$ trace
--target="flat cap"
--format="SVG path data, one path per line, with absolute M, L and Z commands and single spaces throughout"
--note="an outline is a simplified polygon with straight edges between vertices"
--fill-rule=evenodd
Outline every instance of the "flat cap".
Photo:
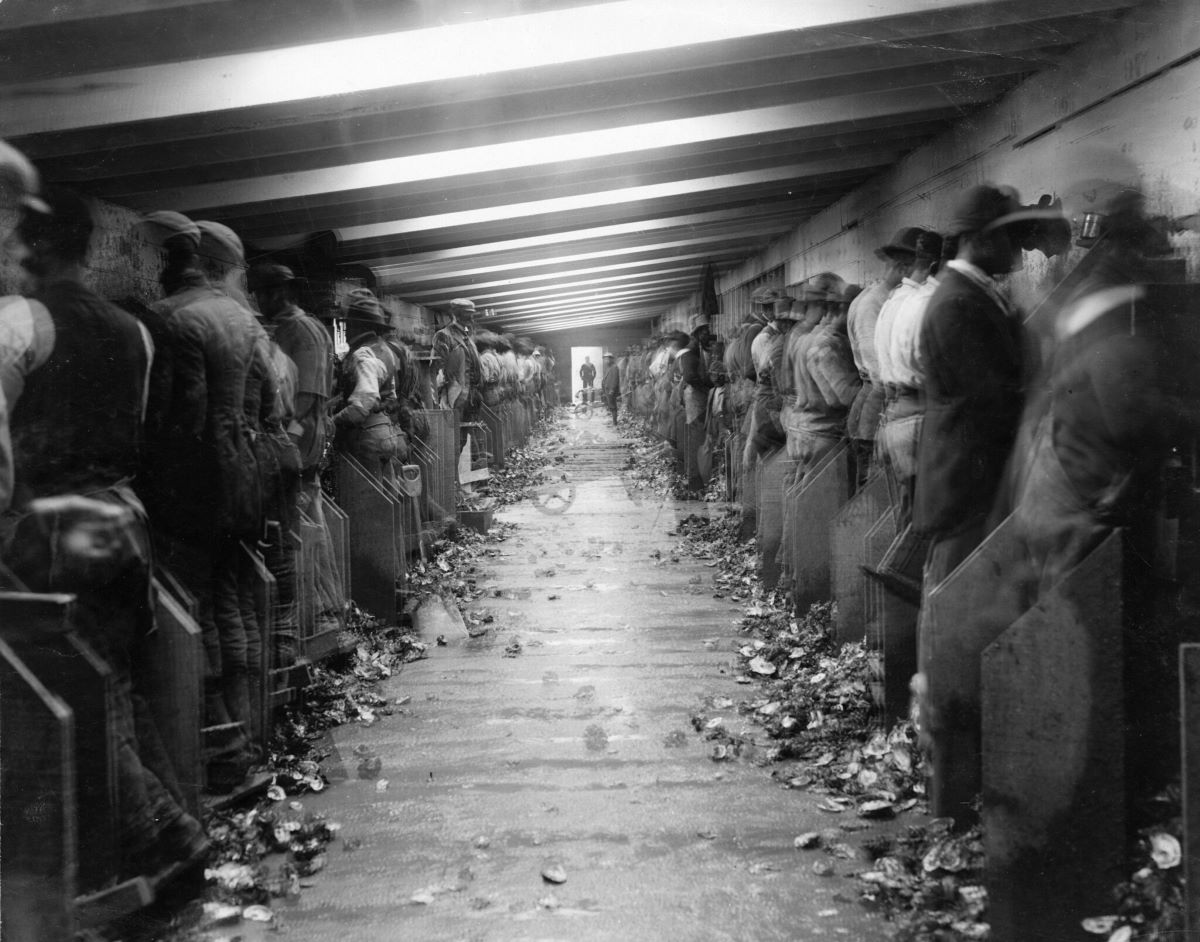
M 0 197 L 6 202 L 10 200 L 17 204 L 39 212 L 49 212 L 46 203 L 37 196 L 40 182 L 38 174 L 32 163 L 19 151 L 0 139 Z
M 160 247 L 169 240 L 175 238 L 182 238 L 198 249 L 201 242 L 201 231 L 196 223 L 184 215 L 174 211 L 165 210 L 146 213 L 135 227 L 145 238 L 153 244 Z
M 276 263 L 260 263 L 251 267 L 247 275 L 247 288 L 253 292 L 289 283 L 297 279 L 294 273 L 288 266 Z
M 243 265 L 245 261 L 242 241 L 232 229 L 220 223 L 208 220 L 200 220 L 196 224 L 201 234 L 199 249 L 200 254 L 219 262 L 231 265 Z
M 453 310 L 464 310 L 472 312 L 476 312 L 476 306 L 472 300 L 463 298 L 456 298 L 448 302 L 448 307 Z

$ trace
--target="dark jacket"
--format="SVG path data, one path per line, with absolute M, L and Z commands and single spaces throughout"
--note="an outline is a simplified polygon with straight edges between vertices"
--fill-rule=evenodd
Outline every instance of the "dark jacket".
M 209 539 L 219 533 L 249 533 L 259 527 L 263 506 L 248 411 L 267 409 L 273 398 L 269 369 L 257 361 L 261 329 L 245 308 L 198 277 L 156 306 L 169 352 L 170 373 L 155 384 L 156 400 L 151 402 L 148 417 L 148 472 L 141 486 L 153 520 L 172 533 Z
M 12 407 L 11 428 L 19 503 L 37 497 L 90 490 L 133 478 L 137 471 L 142 435 L 142 407 L 150 355 L 136 318 L 72 281 L 50 284 L 38 296 L 49 312 L 55 328 L 54 349 L 46 362 L 28 375 L 22 395 Z
M 922 327 L 921 339 L 928 366 L 925 418 L 919 447 L 913 518 L 914 529 L 925 534 L 947 533 L 990 512 L 1015 438 L 1023 406 L 1022 327 L 984 289 L 957 270 L 948 269 L 930 301 Z
M 616 364 L 611 364 L 606 369 L 602 381 L 602 391 L 605 396 L 620 396 L 620 373 Z

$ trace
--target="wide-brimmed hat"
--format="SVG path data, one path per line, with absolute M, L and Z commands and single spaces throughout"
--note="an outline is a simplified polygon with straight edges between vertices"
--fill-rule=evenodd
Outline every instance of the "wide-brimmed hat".
M 167 210 L 146 213 L 134 227 L 147 241 L 161 248 L 170 239 L 180 238 L 191 244 L 193 248 L 199 248 L 201 240 L 201 231 L 195 222 L 179 212 Z
M 993 230 L 1008 224 L 1021 221 L 1023 208 L 1013 190 L 989 184 L 980 184 L 971 187 L 963 193 L 956 205 L 948 231 L 953 236 Z
M 891 260 L 900 255 L 915 255 L 917 251 L 917 241 L 924 229 L 920 227 L 903 227 L 897 231 L 890 241 L 884 245 L 877 248 L 875 253 L 880 259 Z
M 229 227 L 211 220 L 200 220 L 195 223 L 200 232 L 199 254 L 221 263 L 239 266 L 245 264 L 244 246 L 239 236 Z

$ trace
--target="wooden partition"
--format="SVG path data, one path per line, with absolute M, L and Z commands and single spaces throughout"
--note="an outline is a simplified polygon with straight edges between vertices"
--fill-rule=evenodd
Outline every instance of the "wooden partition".
M 791 506 L 787 518 L 791 525 L 790 562 L 794 583 L 793 596 L 797 610 L 804 613 L 812 603 L 827 601 L 832 595 L 831 570 L 831 533 L 834 517 L 849 498 L 848 446 L 844 442 L 833 449 L 805 474 L 802 480 L 785 495 Z
M 201 771 L 202 681 L 205 670 L 205 660 L 200 627 L 188 610 L 195 605 L 188 595 L 181 599 L 168 589 L 161 572 L 152 583 L 156 602 L 155 629 L 144 646 L 146 663 L 155 665 L 155 669 L 145 671 L 145 693 L 167 755 L 177 775 L 186 810 L 195 816 L 200 814 Z
M 4 761 L 0 765 L 0 832 L 3 836 L 3 852 L 0 856 L 0 912 L 5 938 L 22 942 L 60 942 L 73 938 L 75 930 L 74 905 L 77 884 L 76 779 L 73 714 L 69 706 L 47 688 L 9 645 L 0 639 L 0 748 Z
M 341 505 L 349 517 L 351 598 L 362 608 L 390 625 L 395 625 L 397 617 L 396 595 L 401 581 L 398 522 L 400 511 L 397 501 L 351 456 L 341 456 L 338 462 L 338 492 Z
M 866 556 L 866 538 L 888 505 L 888 489 L 883 475 L 875 474 L 838 511 L 832 520 L 830 540 L 832 594 L 837 603 L 835 627 L 837 639 L 842 642 L 858 641 L 865 637 L 867 626 L 866 579 L 860 567 L 875 564 L 878 558 Z
M 446 409 L 422 411 L 429 428 L 429 434 L 425 444 L 430 454 L 419 462 L 429 498 L 427 506 L 442 517 L 434 522 L 441 524 L 445 518 L 453 519 L 456 513 L 457 473 L 460 450 L 458 425 L 453 411 Z
M 1183 812 L 1185 885 L 1185 897 L 1188 938 L 1200 938 L 1200 644 L 1185 644 L 1180 646 L 1180 680 Z
M 756 486 L 757 502 L 756 520 L 759 545 L 762 561 L 762 577 L 765 589 L 769 591 L 775 588 L 779 581 L 780 571 L 777 555 L 782 540 L 783 524 L 783 480 L 788 461 L 782 448 L 761 456 L 758 461 Z
M 291 669 L 277 664 L 274 654 L 275 629 L 278 599 L 278 582 L 267 566 L 261 554 L 254 548 L 243 542 L 240 546 L 246 573 L 252 584 L 254 606 L 262 655 L 256 684 L 252 686 L 250 738 L 265 749 L 267 737 L 272 729 L 275 711 L 295 696 L 290 679 Z M 302 590 L 297 584 L 297 592 Z
M 505 467 L 506 455 L 510 439 L 506 433 L 505 422 L 498 411 L 499 405 L 495 409 L 486 405 L 481 405 L 480 412 L 481 419 L 488 428 L 492 445 L 491 460 L 492 466 L 501 469 Z
M 115 683 L 112 669 L 73 628 L 73 596 L 68 595 L 0 592 L 0 635 L 24 664 L 50 692 L 72 711 L 74 722 L 74 758 L 78 804 L 87 811 L 78 824 L 80 844 L 94 851 L 80 858 L 77 885 L 82 891 L 96 890 L 112 880 L 118 871 L 117 764 L 115 726 Z M 19 756 L 5 756 L 6 760 L 21 761 Z
M 340 606 L 350 597 L 349 546 L 349 519 L 344 510 L 326 494 L 322 493 L 321 498 L 322 513 L 335 566 L 334 577 L 340 590 L 340 597 L 334 601 Z
M 1024 942 L 1034 936 L 1058 940 L 1088 938 L 1080 929 L 1080 919 L 1112 910 L 1111 888 L 1125 876 L 1125 826 L 1121 547 L 1120 534 L 1113 534 L 985 649 L 982 656 L 983 817 L 988 861 L 989 918 L 994 942 Z
M 931 809 L 935 817 L 971 817 L 970 807 L 981 790 L 980 722 L 981 708 L 980 664 L 984 649 L 1004 631 L 1020 613 L 1005 604 L 1000 588 L 1007 583 L 1021 551 L 1015 539 L 1015 521 L 1009 516 L 953 572 L 927 594 L 919 631 L 919 663 L 929 682 L 929 702 L 933 712 L 928 724 L 933 739 Z

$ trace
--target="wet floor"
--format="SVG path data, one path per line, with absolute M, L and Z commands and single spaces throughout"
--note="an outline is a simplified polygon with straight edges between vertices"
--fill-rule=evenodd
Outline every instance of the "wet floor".
M 677 502 L 631 491 L 622 475 L 628 445 L 604 418 L 570 420 L 566 486 L 506 509 L 498 516 L 518 528 L 480 563 L 479 584 L 488 590 L 474 607 L 494 616 L 488 636 L 430 648 L 429 659 L 409 665 L 381 691 L 391 699 L 410 697 L 402 712 L 370 727 L 348 726 L 332 732 L 331 790 L 303 802 L 342 824 L 342 840 L 330 846 L 327 865 L 292 907 L 279 906 L 289 942 L 429 940 L 794 940 L 846 938 L 862 942 L 886 938 L 885 925 L 859 907 L 852 880 L 813 873 L 814 861 L 829 861 L 842 875 L 862 865 L 793 848 L 795 835 L 838 825 L 807 792 L 785 790 L 750 759 L 717 763 L 689 720 L 711 697 L 745 698 L 751 688 L 736 685 L 733 648 L 740 607 L 711 595 L 712 569 L 690 558 L 671 559 L 675 521 L 712 505 Z M 732 732 L 761 733 L 731 708 L 721 711 Z M 359 756 L 367 750 L 380 757 L 382 769 L 359 777 Z M 555 866 L 566 882 L 549 884 L 542 873 Z

